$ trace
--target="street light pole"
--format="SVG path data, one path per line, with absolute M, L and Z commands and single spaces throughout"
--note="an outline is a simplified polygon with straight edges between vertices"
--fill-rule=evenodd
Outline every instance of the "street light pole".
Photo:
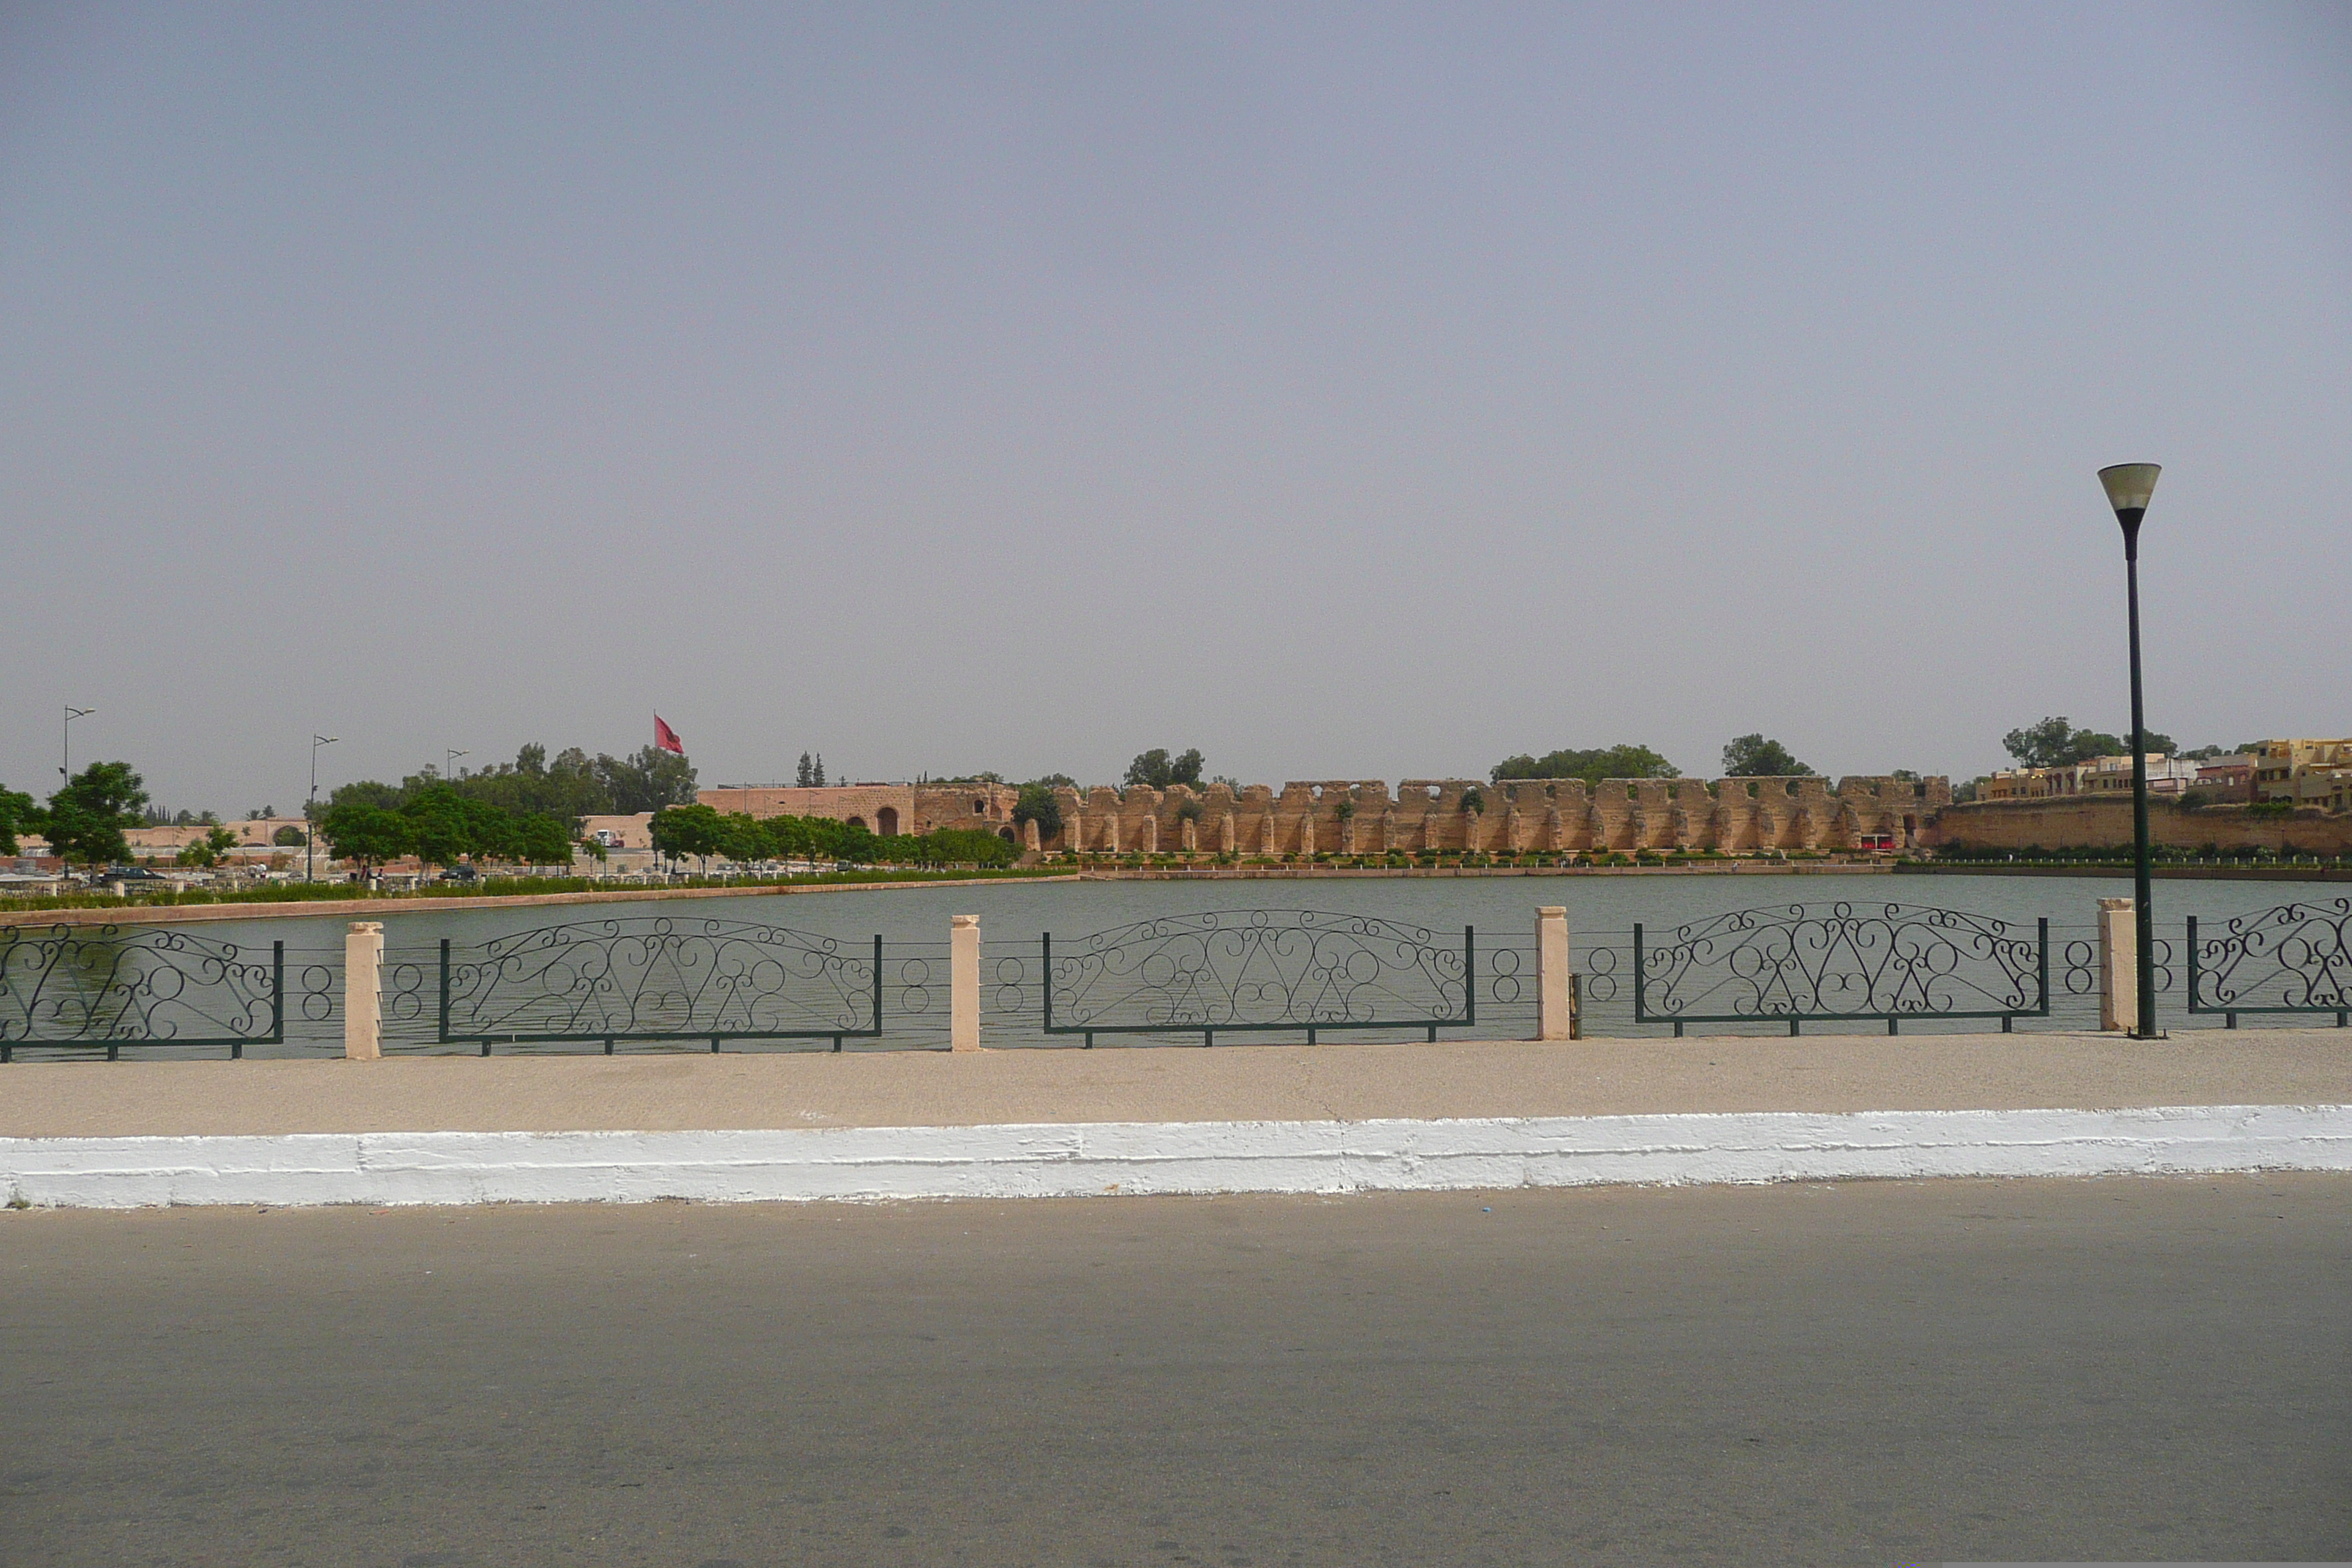
M 76 718 L 92 715 L 96 710 L 65 705 L 62 735 L 60 778 L 68 784 L 72 782 L 69 768 L 70 750 L 70 724 Z
M 311 745 L 310 790 L 306 805 L 304 835 L 305 842 L 305 883 L 312 881 L 313 848 L 316 832 L 315 799 L 316 795 L 318 751 L 321 746 L 337 742 L 339 738 L 321 736 L 314 732 Z
M 446 758 L 444 782 L 450 782 L 454 780 L 455 765 L 456 760 L 470 753 L 468 751 L 460 749 L 447 749 Z
M 2150 827 L 2143 701 L 2142 664 L 2137 564 L 2138 531 L 2161 468 L 2158 464 L 2124 464 L 2103 468 L 2098 473 L 2123 531 L 2127 574 L 2135 843 L 2135 911 L 2137 992 L 2135 1038 L 2146 1040 L 2159 1037 L 2156 1024 Z

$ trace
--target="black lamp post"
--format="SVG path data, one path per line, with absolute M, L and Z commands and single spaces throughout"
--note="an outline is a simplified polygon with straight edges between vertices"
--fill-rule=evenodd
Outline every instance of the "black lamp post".
M 2142 673 L 2137 567 L 2138 531 L 2161 468 L 2157 464 L 2112 465 L 2098 473 L 2123 531 L 2127 574 L 2135 842 L 2137 980 L 2137 1018 L 2133 1038 L 2156 1039 L 2154 954 L 2149 813 L 2142 688 Z

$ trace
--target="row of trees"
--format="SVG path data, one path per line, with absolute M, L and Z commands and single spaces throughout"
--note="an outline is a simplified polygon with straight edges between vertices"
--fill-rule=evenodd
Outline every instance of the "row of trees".
M 624 758 L 569 747 L 551 759 L 543 744 L 520 746 L 513 762 L 447 776 L 429 765 L 394 784 L 373 780 L 354 781 L 336 788 L 318 813 L 318 834 L 336 856 L 368 869 L 413 854 L 425 864 L 444 866 L 496 861 L 540 865 L 569 864 L 585 816 L 655 812 L 696 799 L 697 773 L 685 758 L 648 745 Z M 582 846 L 601 858 L 601 845 Z
M 332 791 L 326 808 L 359 803 L 397 812 L 421 795 L 443 789 L 516 816 L 536 814 L 571 820 L 593 815 L 647 813 L 696 799 L 697 771 L 681 756 L 647 746 L 626 757 L 590 756 L 581 748 L 569 748 L 550 758 L 545 746 L 534 743 L 520 747 L 514 762 L 445 777 L 430 765 L 394 784 L 373 780 L 355 781 Z
M 1490 769 L 1490 781 L 1580 779 L 1594 786 L 1604 779 L 1672 778 L 1683 776 L 1678 768 L 1653 748 L 1637 744 L 1620 744 L 1602 748 L 1561 750 L 1538 757 L 1523 753 L 1506 759 Z M 1759 732 L 1738 737 L 1723 747 L 1721 776 L 1738 777 L 1813 777 L 1814 770 L 1793 756 L 1783 744 Z
M 866 827 L 827 818 L 777 816 L 759 819 L 743 813 L 722 814 L 706 804 L 669 807 L 656 814 L 649 826 L 655 849 L 667 857 L 705 859 L 714 857 L 742 863 L 768 860 L 830 860 L 857 864 L 950 864 L 1009 865 L 1015 858 L 1014 847 L 992 833 L 981 829 L 942 828 L 922 835 L 877 836 Z
M 2054 768 L 2082 763 L 2104 756 L 2129 755 L 2131 746 L 2126 737 L 2074 726 L 2067 716 L 2049 716 L 2036 723 L 2011 731 L 2003 738 L 2003 747 L 2021 768 Z M 2169 735 L 2149 730 L 2143 735 L 2146 752 L 2193 760 L 2207 760 L 2234 752 L 2254 751 L 2262 742 L 2251 742 L 2228 750 L 2215 743 L 2184 752 Z
M 500 861 L 537 865 L 568 865 L 578 836 L 578 821 L 545 812 L 511 810 L 443 783 L 412 792 L 394 805 L 340 792 L 317 821 L 317 831 L 335 856 L 367 869 L 412 854 L 426 864 L 453 868 L 466 862 Z M 601 847 L 591 847 L 591 853 L 602 855 Z

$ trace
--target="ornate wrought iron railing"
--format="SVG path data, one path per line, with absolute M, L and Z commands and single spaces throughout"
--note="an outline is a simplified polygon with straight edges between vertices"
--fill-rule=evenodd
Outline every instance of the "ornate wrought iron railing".
M 2188 919 L 2189 1011 L 2224 1015 L 2227 1027 L 2236 1028 L 2239 1014 L 2333 1015 L 2338 1028 L 2352 1021 L 2352 945 L 2347 945 L 2347 931 L 2352 929 L 2352 897 L 2320 902 L 2297 902 L 2225 921 L 2219 935 L 2201 935 L 2197 917 Z
M 683 921 L 664 917 L 629 917 L 545 927 L 462 947 L 444 939 L 439 949 L 436 1043 L 477 1045 L 486 1057 L 495 1045 L 600 1041 L 607 1055 L 621 1042 L 708 1041 L 715 1053 L 729 1040 L 830 1039 L 836 1051 L 846 1038 L 879 1037 L 883 1027 L 883 939 L 876 935 L 869 949 L 793 929 L 719 919 Z M 397 1020 L 413 992 L 395 969 L 392 1012 Z
M 171 927 L 60 925 L 0 928 L 0 1062 L 13 1061 L 19 1047 L 102 1048 L 110 1061 L 126 1047 L 226 1047 L 231 1058 L 241 1058 L 247 1046 L 279 1044 L 285 1037 L 285 946 L 280 941 L 265 951 L 194 935 Z
M 1412 1028 L 1435 1040 L 1438 1029 L 1475 1025 L 1475 931 L 1465 925 L 1458 948 L 1426 928 L 1366 917 L 1307 910 L 1240 910 L 1167 916 L 1095 933 L 1056 947 L 1050 932 L 1042 938 L 1044 1029 L 1047 1035 L 1081 1035 L 1089 1047 L 1097 1035 L 1199 1033 L 1207 1047 L 1222 1033 L 1304 1032 L 1310 1045 L 1325 1031 Z
M 1791 1036 L 1807 1021 L 1884 1020 L 1891 1036 L 1904 1018 L 1998 1018 L 2006 1033 L 2021 1016 L 2047 1016 L 2050 1007 L 2048 921 L 2041 919 L 2030 937 L 2019 924 L 1959 911 L 1895 904 L 1859 906 L 1841 901 L 1820 910 L 1804 904 L 1738 911 L 1678 926 L 1665 946 L 1649 945 L 1643 924 L 1633 925 L 1633 976 L 1637 1023 L 1671 1023 L 1679 1036 L 1686 1025 L 1785 1022 Z

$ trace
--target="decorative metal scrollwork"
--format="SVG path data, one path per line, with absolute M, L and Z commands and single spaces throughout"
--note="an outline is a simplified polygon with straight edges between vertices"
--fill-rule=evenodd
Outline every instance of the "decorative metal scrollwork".
M 2262 912 L 2224 921 L 2218 934 L 2201 934 L 2197 918 L 2188 920 L 2189 1012 L 2227 1014 L 2233 1027 L 2237 1013 L 2335 1014 L 2339 1027 L 2352 1016 L 2352 945 L 2347 945 L 2347 930 L 2352 930 L 2352 897 L 2330 900 L 2290 903 Z
M 2031 933 L 2010 921 L 1948 910 L 1890 904 L 1860 907 L 1843 901 L 1821 909 L 1804 905 L 1742 910 L 1678 926 L 1666 945 L 1650 945 L 1642 924 L 1634 925 L 1635 1021 L 1675 1024 L 1787 1022 L 1792 1034 L 1801 1021 L 1885 1019 L 1891 1034 L 1902 1018 L 1999 1017 L 2005 1031 L 2018 1016 L 2047 1016 L 2049 1010 L 2048 921 L 2042 919 Z
M 102 1047 L 111 1060 L 122 1047 L 226 1047 L 235 1058 L 248 1045 L 276 1044 L 284 1040 L 284 943 L 261 950 L 197 936 L 169 927 L 61 924 L 46 927 L 0 927 L 0 1061 L 11 1060 L 19 1046 Z
M 833 1038 L 877 1036 L 881 1031 L 883 984 L 881 938 L 869 950 L 787 928 L 722 920 L 682 921 L 663 917 L 630 917 L 544 927 L 478 944 L 441 946 L 436 1037 L 441 1043 L 478 1042 L 486 1055 L 494 1042 L 603 1041 L 608 1052 L 617 1041 L 708 1039 L 715 1051 L 729 1039 Z M 395 968 L 394 998 L 412 994 Z
M 1427 1031 L 1475 1024 L 1475 934 L 1465 927 L 1458 948 L 1426 928 L 1365 917 L 1319 911 L 1241 910 L 1167 916 L 1098 932 L 1056 947 L 1050 932 L 1043 938 L 1045 1030 L 1052 1034 L 1161 1033 L 1198 1031 L 1212 1045 L 1216 1033 L 1306 1030 L 1309 1040 L 1325 1028 L 1410 1027 Z

